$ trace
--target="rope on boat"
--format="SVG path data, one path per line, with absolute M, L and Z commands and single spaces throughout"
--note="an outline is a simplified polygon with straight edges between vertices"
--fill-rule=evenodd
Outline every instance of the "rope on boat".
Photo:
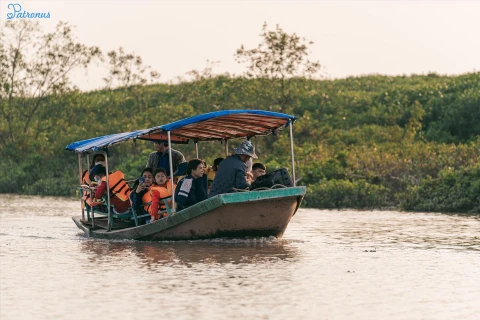
M 236 192 L 245 192 L 256 191 L 269 190 L 279 188 L 287 188 L 287 187 L 281 184 L 276 184 L 271 187 L 260 187 L 252 190 L 246 189 L 240 189 L 234 188 L 232 189 Z

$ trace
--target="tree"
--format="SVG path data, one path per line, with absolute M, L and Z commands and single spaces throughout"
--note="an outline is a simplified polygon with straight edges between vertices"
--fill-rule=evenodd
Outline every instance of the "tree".
M 45 119 L 40 114 L 49 114 L 48 100 L 60 96 L 74 89 L 70 82 L 69 75 L 74 68 L 81 67 L 86 68 L 92 60 L 101 56 L 101 52 L 98 47 L 89 47 L 79 43 L 74 40 L 72 28 L 66 22 L 60 22 L 53 33 L 42 34 L 39 23 L 26 19 L 13 22 L 7 21 L 0 33 L 0 111 L 1 116 L 0 131 L 0 143 L 15 142 L 19 135 L 29 139 L 37 139 L 40 133 L 48 131 L 55 125 L 55 121 L 39 121 Z
M 150 70 L 152 66 L 145 66 L 141 57 L 134 54 L 136 53 L 126 53 L 122 47 L 119 47 L 118 52 L 113 50 L 107 53 L 109 60 L 110 69 L 107 77 L 103 79 L 105 82 L 107 87 L 110 88 L 114 86 L 127 87 L 142 85 L 153 82 L 159 78 L 160 74 L 154 70 Z
M 140 110 L 144 108 L 146 103 L 144 97 L 145 89 L 145 85 L 149 83 L 153 83 L 160 78 L 160 74 L 156 70 L 151 70 L 151 66 L 145 66 L 141 57 L 134 54 L 136 53 L 126 53 L 122 47 L 119 47 L 118 51 L 113 50 L 107 53 L 107 57 L 109 58 L 109 72 L 107 77 L 103 79 L 107 88 L 121 87 L 124 92 L 124 97 L 127 102 L 130 98 L 130 93 L 134 97 L 133 101 Z M 130 107 L 127 108 L 131 113 L 134 109 Z
M 199 81 L 211 79 L 214 77 L 213 68 L 219 64 L 220 64 L 220 61 L 212 61 L 207 59 L 206 62 L 207 66 L 202 70 L 198 70 L 194 69 L 185 73 L 189 76 L 192 77 L 192 81 Z M 180 78 L 179 80 L 184 80 Z
M 314 42 L 307 42 L 305 38 L 299 37 L 296 33 L 288 34 L 278 25 L 274 31 L 267 30 L 267 25 L 265 22 L 260 36 L 264 39 L 255 49 L 246 50 L 242 44 L 235 54 L 237 63 L 248 63 L 246 76 L 252 78 L 269 79 L 279 83 L 281 91 L 280 105 L 284 107 L 288 104 L 290 99 L 289 92 L 287 85 L 287 79 L 294 77 L 310 77 L 319 73 L 321 66 L 318 61 L 311 62 L 307 58 L 309 53 L 308 46 Z

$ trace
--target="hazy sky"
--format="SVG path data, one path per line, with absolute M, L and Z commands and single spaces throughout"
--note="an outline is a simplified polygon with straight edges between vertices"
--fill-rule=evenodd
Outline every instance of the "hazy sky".
M 261 40 L 259 36 L 264 21 L 273 29 L 277 23 L 288 33 L 295 32 L 313 42 L 310 59 L 320 61 L 328 77 L 335 78 L 376 73 L 392 75 L 435 72 L 442 74 L 456 74 L 480 70 L 480 1 L 159 1 L 40 1 L 0 0 L 0 22 L 5 22 L 8 3 L 19 3 L 26 12 L 50 12 L 51 18 L 39 20 L 46 30 L 52 30 L 59 20 L 67 21 L 76 27 L 76 35 L 83 44 L 99 46 L 104 52 L 123 46 L 127 52 L 133 51 L 144 59 L 145 63 L 161 73 L 161 82 L 167 82 L 185 74 L 188 70 L 206 68 L 206 60 L 221 61 L 214 69 L 215 73 L 229 72 L 240 75 L 246 68 L 235 61 L 234 54 L 241 44 L 253 49 Z M 90 68 L 87 76 L 77 71 L 73 80 L 82 89 L 93 89 L 103 85 L 102 77 L 106 76 L 106 67 L 99 66 Z

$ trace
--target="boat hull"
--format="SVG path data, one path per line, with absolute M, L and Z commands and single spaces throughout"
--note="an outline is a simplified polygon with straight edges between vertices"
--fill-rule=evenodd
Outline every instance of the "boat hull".
M 171 216 L 146 225 L 118 230 L 110 231 L 103 229 L 94 230 L 77 218 L 73 218 L 74 222 L 90 237 L 106 239 L 128 239 L 154 241 L 179 240 L 190 240 L 228 237 L 229 238 L 262 237 L 282 237 L 290 220 L 299 207 L 305 193 L 305 187 L 294 187 L 278 189 L 237 193 L 218 195 L 179 212 Z

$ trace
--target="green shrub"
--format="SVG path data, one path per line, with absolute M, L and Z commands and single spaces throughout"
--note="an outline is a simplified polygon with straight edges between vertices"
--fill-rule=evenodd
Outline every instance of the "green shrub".
M 480 213 L 480 165 L 456 170 L 449 168 L 442 170 L 437 178 L 428 177 L 418 186 L 409 187 L 401 202 L 402 209 L 416 211 L 456 212 L 475 213 Z
M 356 181 L 338 180 L 335 179 L 331 180 L 322 180 L 317 184 L 308 186 L 305 198 L 305 206 L 316 208 L 348 208 L 365 209 L 380 208 L 389 206 L 388 195 L 389 190 L 382 186 L 371 184 L 363 180 Z

